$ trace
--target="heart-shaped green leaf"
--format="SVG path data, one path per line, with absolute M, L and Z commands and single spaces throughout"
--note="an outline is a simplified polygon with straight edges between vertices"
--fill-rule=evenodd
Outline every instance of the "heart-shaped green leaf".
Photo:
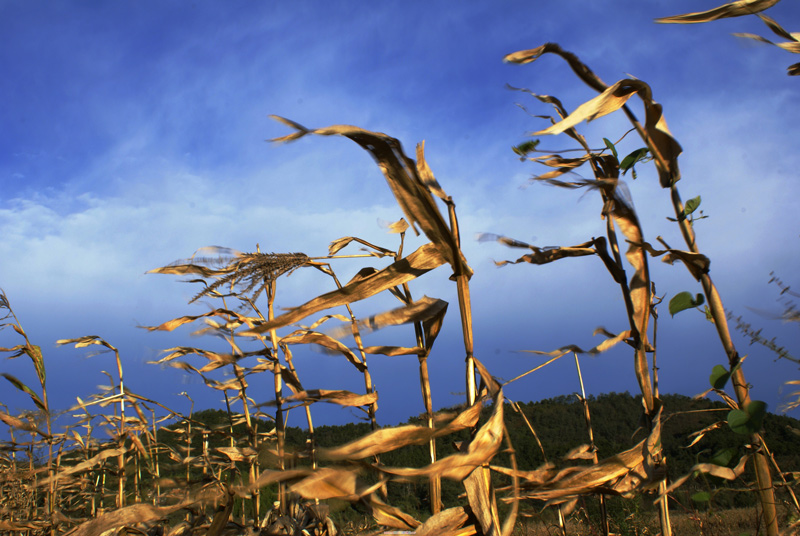
M 679 312 L 691 308 L 698 307 L 704 303 L 704 297 L 701 293 L 694 296 L 690 293 L 686 291 L 677 294 L 669 301 L 669 313 L 673 316 Z
M 753 425 L 756 431 L 760 430 L 762 426 L 764 418 L 767 412 L 767 405 L 765 402 L 758 400 L 753 400 L 747 404 L 746 409 L 747 412 L 750 416 L 750 421 Z
M 685 204 L 683 212 L 684 217 L 688 216 L 694 212 L 701 204 L 701 195 L 696 197 L 688 200 Z
M 728 414 L 728 423 L 730 428 L 737 433 L 746 435 L 756 433 L 762 428 L 763 419 L 766 414 L 767 404 L 762 401 L 755 400 L 750 402 L 746 405 L 745 410 L 737 409 L 731 410 Z
M 728 414 L 727 419 L 730 429 L 736 433 L 746 435 L 750 433 L 750 429 L 749 425 L 750 417 L 746 411 L 738 409 L 733 409 Z
M 709 378 L 710 385 L 716 389 L 723 389 L 730 377 L 730 372 L 723 366 L 718 364 L 713 367 L 712 372 Z

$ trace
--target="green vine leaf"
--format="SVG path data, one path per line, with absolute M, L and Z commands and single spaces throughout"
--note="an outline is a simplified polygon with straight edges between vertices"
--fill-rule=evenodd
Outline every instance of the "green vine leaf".
M 701 195 L 696 197 L 688 200 L 685 204 L 683 212 L 684 218 L 689 216 L 691 214 L 700 206 L 701 202 Z
M 747 435 L 756 433 L 762 428 L 763 419 L 766 414 L 767 404 L 762 401 L 756 400 L 750 402 L 745 406 L 745 410 L 737 409 L 731 410 L 728 414 L 728 423 L 731 430 L 738 434 Z
M 725 386 L 731 375 L 731 373 L 723 366 L 718 364 L 713 367 L 712 372 L 709 378 L 709 381 L 712 387 L 716 389 L 724 389 Z
M 646 159 L 649 152 L 647 148 L 640 148 L 627 155 L 620 164 L 620 170 L 623 175 L 630 169 L 632 172 L 632 176 L 635 180 L 636 176 L 634 167 L 636 163 L 645 159 Z
M 618 153 L 615 146 L 611 141 L 606 138 L 602 138 L 607 148 L 610 150 L 614 157 L 618 159 Z
M 685 291 L 677 294 L 670 300 L 668 308 L 671 315 L 672 316 L 684 310 L 701 306 L 705 303 L 703 294 L 698 294 L 694 296 L 689 292 Z

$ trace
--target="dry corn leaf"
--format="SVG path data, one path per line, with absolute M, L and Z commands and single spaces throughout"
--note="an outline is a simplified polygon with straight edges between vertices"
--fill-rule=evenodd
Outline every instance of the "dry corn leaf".
M 404 154 L 399 141 L 383 133 L 371 132 L 357 127 L 345 125 L 337 125 L 319 129 L 310 130 L 296 123 L 277 116 L 270 117 L 295 129 L 295 133 L 272 140 L 278 142 L 292 141 L 307 134 L 344 136 L 358 144 L 370 153 L 378 164 L 391 190 L 404 213 L 406 219 L 411 226 L 418 225 L 444 258 L 453 268 L 456 275 L 464 274 L 469 277 L 472 273 L 459 248 L 453 233 L 444 220 L 435 203 L 429 189 L 434 183 L 429 169 L 423 160 L 422 167 L 427 183 L 420 177 L 416 163 Z
M 361 359 L 346 346 L 336 339 L 328 335 L 319 332 L 307 330 L 298 330 L 287 336 L 280 339 L 281 345 L 304 344 L 315 344 L 327 349 L 340 353 L 362 373 L 367 369 Z
M 142 326 L 149 331 L 172 331 L 178 327 L 193 322 L 198 319 L 219 316 L 223 318 L 227 316 L 236 318 L 243 324 L 249 325 L 254 319 L 243 316 L 231 310 L 219 308 L 200 315 L 189 315 L 176 318 L 163 323 L 161 325 L 153 327 L 149 326 Z
M 424 296 L 417 301 L 358 321 L 359 330 L 363 334 L 378 330 L 386 327 L 406 324 L 427 322 L 436 318 L 443 317 L 446 312 L 448 305 L 447 301 Z M 344 337 L 353 332 L 351 326 L 344 326 L 337 329 L 332 335 L 336 337 Z M 438 334 L 438 329 L 432 329 L 429 339 L 435 339 L 435 334 Z
M 422 524 L 419 521 L 395 507 L 388 505 L 373 494 L 369 496 L 369 500 L 367 504 L 373 516 L 378 524 L 402 530 L 414 530 Z
M 570 128 L 581 121 L 594 119 L 624 106 L 626 101 L 636 92 L 642 100 L 645 107 L 645 120 L 643 138 L 655 160 L 661 186 L 667 189 L 681 178 L 677 159 L 682 150 L 680 145 L 673 137 L 663 117 L 662 107 L 652 99 L 650 87 L 642 81 L 630 79 L 620 81 L 609 87 L 573 54 L 565 51 L 555 43 L 547 43 L 537 48 L 521 51 L 505 56 L 504 61 L 522 64 L 533 62 L 545 53 L 553 53 L 563 58 L 584 83 L 602 94 L 583 104 L 571 114 L 541 133 L 555 133 L 565 131 L 571 136 L 577 139 L 576 134 Z
M 395 222 L 390 223 L 387 227 L 389 232 L 396 234 L 404 233 L 409 227 L 408 223 L 406 222 L 404 218 L 402 218 Z
M 754 40 L 779 47 L 791 53 L 800 54 L 800 42 L 797 41 L 776 43 L 756 34 L 746 33 L 733 33 L 734 36 Z
M 552 504 L 566 502 L 582 495 L 601 493 L 625 494 L 649 484 L 659 477 L 656 471 L 655 458 L 661 453 L 659 448 L 661 422 L 657 414 L 654 420 L 650 436 L 632 448 L 590 466 L 564 468 L 552 477 L 552 468 L 548 467 L 532 472 L 533 480 L 526 480 L 522 471 L 515 475 L 521 478 L 522 498 L 548 501 Z
M 256 335 L 297 322 L 310 315 L 322 310 L 365 299 L 380 292 L 407 282 L 443 264 L 445 259 L 434 244 L 429 243 L 422 246 L 406 257 L 396 261 L 388 267 L 355 281 L 349 283 L 343 287 L 317 297 L 304 304 L 277 317 L 273 320 L 240 334 L 242 335 Z
M 598 345 L 588 350 L 584 350 L 576 345 L 568 345 L 549 352 L 530 350 L 524 350 L 526 352 L 553 357 L 560 357 L 568 353 L 573 353 L 592 355 L 597 355 L 606 351 L 619 343 L 627 340 L 631 335 L 631 331 L 627 330 L 623 331 L 616 335 L 611 334 L 599 327 L 594 333 L 602 333 L 609 337 Z
M 142 503 L 120 508 L 83 523 L 69 533 L 69 536 L 96 536 L 114 528 L 159 520 L 165 518 L 172 513 L 198 502 L 195 499 L 166 507 L 158 507 L 148 504 Z
M 727 421 L 718 421 L 706 427 L 699 431 L 692 433 L 687 437 L 694 438 L 685 448 L 689 448 L 693 446 L 697 443 L 709 432 L 713 430 L 723 428 L 727 425 Z
M 739 0 L 734 2 L 728 3 L 706 11 L 689 13 L 654 19 L 658 23 L 667 23 L 688 24 L 708 22 L 724 18 L 743 16 L 757 13 L 767 9 L 777 4 L 781 0 Z
M 459 506 L 444 510 L 432 516 L 416 529 L 415 536 L 450 536 L 463 535 L 462 528 L 466 526 L 469 520 L 469 516 L 464 507 Z
M 23 430 L 36 433 L 44 437 L 47 437 L 47 434 L 37 429 L 33 423 L 23 421 L 0 410 L 0 420 L 9 426 Z
M 369 317 L 358 322 L 359 327 L 363 333 L 374 331 L 385 327 L 426 321 L 439 315 L 443 316 L 449 304 L 444 300 L 423 296 L 422 298 L 408 305 Z
M 347 407 L 367 406 L 378 401 L 378 393 L 374 392 L 362 395 L 345 390 L 335 390 L 313 389 L 300 391 L 288 397 L 281 398 L 283 402 L 306 402 L 313 403 L 321 401 L 328 402 Z M 275 400 L 258 405 L 260 406 L 272 406 L 276 404 Z
M 549 53 L 555 54 L 563 58 L 581 79 L 585 83 L 594 89 L 600 92 L 604 91 L 608 86 L 573 54 L 563 50 L 557 43 L 547 43 L 534 49 L 524 50 L 519 51 L 506 55 L 503 61 L 511 63 L 522 64 L 530 63 L 534 61 L 544 54 Z
M 665 495 L 671 493 L 689 479 L 695 476 L 698 472 L 707 474 L 728 480 L 734 480 L 743 474 L 745 468 L 746 462 L 750 459 L 750 455 L 744 455 L 734 468 L 725 467 L 711 463 L 703 463 L 697 464 L 686 474 L 674 481 L 665 491 Z
M 328 467 L 323 467 L 291 486 L 291 491 L 300 495 L 305 498 L 323 500 L 335 498 L 350 501 L 358 500 L 359 496 L 356 492 L 356 479 L 359 469 L 344 469 Z
M 432 438 L 451 434 L 457 431 L 473 427 L 478 421 L 483 401 L 478 401 L 472 406 L 460 413 L 449 422 L 437 429 L 431 429 L 426 426 L 408 425 L 391 428 L 380 429 L 354 441 L 341 446 L 327 449 L 320 449 L 319 458 L 333 461 L 362 459 L 410 445 L 420 445 L 425 444 Z
M 128 452 L 128 448 L 112 448 L 101 451 L 96 455 L 89 459 L 72 466 L 67 466 L 60 469 L 57 473 L 52 476 L 39 481 L 40 486 L 48 485 L 53 480 L 57 481 L 70 475 L 90 469 L 97 466 L 110 457 L 116 457 Z
M 342 249 L 354 241 L 366 246 L 375 251 L 371 252 L 377 257 L 394 256 L 394 252 L 390 250 L 377 246 L 357 237 L 343 237 L 331 242 L 329 246 L 328 254 L 332 256 L 339 252 Z
M 39 521 L 18 521 L 0 520 L 0 530 L 21 531 L 19 532 L 30 530 L 39 531 L 45 529 L 50 523 Z
M 710 268 L 710 259 L 703 254 L 680 250 L 671 249 L 661 250 L 657 250 L 650 244 L 646 242 L 640 245 L 652 256 L 655 257 L 663 256 L 662 261 L 671 265 L 676 261 L 682 261 L 686 267 L 694 278 L 699 281 L 702 275 L 707 274 Z
M 371 346 L 363 348 L 363 351 L 368 354 L 377 354 L 391 356 L 412 355 L 425 356 L 428 352 L 425 348 L 419 347 L 409 347 L 387 346 L 383 345 L 381 346 Z
M 215 450 L 225 455 L 229 459 L 234 462 L 251 462 L 258 454 L 256 451 L 249 447 L 217 447 Z
M 569 247 L 548 247 L 540 248 L 517 240 L 502 236 L 489 233 L 481 233 L 476 236 L 478 241 L 496 241 L 510 247 L 523 248 L 529 248 L 533 253 L 524 255 L 515 261 L 495 261 L 496 266 L 503 266 L 509 264 L 516 264 L 524 262 L 539 265 L 546 264 L 567 257 L 575 257 L 593 255 L 597 252 L 593 249 L 594 241 L 585 242 L 585 243 Z
M 566 454 L 563 457 L 564 460 L 592 460 L 596 452 L 595 448 L 588 444 L 584 444 L 579 446 L 572 449 Z
M 500 466 L 491 465 L 490 468 L 494 471 L 510 477 L 515 477 L 525 482 L 529 485 L 543 485 L 552 480 L 559 472 L 553 464 L 549 462 L 534 470 L 515 470 Z
M 609 87 L 596 97 L 582 104 L 565 118 L 553 125 L 543 130 L 534 132 L 532 136 L 558 134 L 584 121 L 588 122 L 618 110 L 635 94 L 642 92 L 649 97 L 650 89 L 648 85 L 641 80 L 629 79 L 623 79 Z
M 425 159 L 424 154 L 425 141 L 424 140 L 416 145 L 417 169 L 418 175 L 423 184 L 427 187 L 429 191 L 447 203 L 452 203 L 452 198 L 446 194 L 436 179 Z
M 463 482 L 467 495 L 468 502 L 472 512 L 478 520 L 482 530 L 482 534 L 486 536 L 500 536 L 500 529 L 501 529 L 495 496 L 491 483 L 491 473 L 488 467 L 479 466 L 475 468 Z
M 419 469 L 411 468 L 379 467 L 380 471 L 403 477 L 423 477 L 438 476 L 455 480 L 464 481 L 475 468 L 489 462 L 495 455 L 499 449 L 503 435 L 503 399 L 502 390 L 499 390 L 495 398 L 493 413 L 484 425 L 480 427 L 474 438 L 467 447 L 466 451 L 448 456 Z

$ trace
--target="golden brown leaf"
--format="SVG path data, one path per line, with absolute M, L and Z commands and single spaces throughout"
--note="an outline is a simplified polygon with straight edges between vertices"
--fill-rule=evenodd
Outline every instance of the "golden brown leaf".
M 444 258 L 453 268 L 456 275 L 463 274 L 471 276 L 472 272 L 462 254 L 454 236 L 438 209 L 429 189 L 432 183 L 429 175 L 427 184 L 420 178 L 416 163 L 404 154 L 400 142 L 396 139 L 382 133 L 372 132 L 357 127 L 346 125 L 338 125 L 312 130 L 285 119 L 274 116 L 271 117 L 297 130 L 295 133 L 273 140 L 279 142 L 292 141 L 310 133 L 325 136 L 334 135 L 347 137 L 372 154 L 379 166 L 406 219 L 411 226 L 418 225 Z M 423 160 L 423 172 L 427 174 L 429 170 Z
M 455 536 L 463 533 L 462 527 L 465 527 L 469 520 L 469 516 L 464 507 L 459 506 L 444 510 L 432 516 L 416 529 L 415 536 Z
M 332 351 L 338 352 L 345 356 L 347 360 L 363 373 L 365 369 L 365 365 L 358 356 L 353 353 L 349 348 L 336 339 L 328 335 L 319 332 L 307 330 L 299 330 L 279 340 L 282 345 L 303 344 L 315 344 Z
M 281 399 L 285 402 L 307 402 L 312 403 L 321 401 L 328 402 L 347 407 L 364 406 L 377 402 L 378 398 L 378 393 L 374 392 L 362 395 L 345 390 L 335 390 L 314 389 L 308 390 L 300 391 L 288 397 Z M 259 406 L 271 406 L 277 404 L 273 400 Z
M 470 508 L 472 512 L 478 520 L 482 530 L 482 534 L 489 536 L 500 536 L 500 526 L 498 510 L 494 494 L 491 483 L 491 476 L 489 468 L 481 466 L 474 469 L 463 482 L 465 487 Z
M 425 444 L 433 437 L 438 437 L 451 434 L 460 430 L 470 428 L 476 424 L 482 407 L 482 400 L 464 411 L 438 429 L 431 429 L 425 426 L 409 425 L 380 429 L 345 445 L 328 449 L 320 449 L 320 458 L 331 460 L 351 460 L 362 459 L 410 445 L 420 445 Z
M 422 524 L 419 521 L 395 507 L 388 505 L 372 494 L 369 498 L 368 506 L 373 516 L 378 524 L 402 530 L 414 530 Z
M 144 503 L 136 504 L 115 510 L 102 515 L 94 519 L 85 522 L 77 527 L 74 531 L 70 532 L 70 536 L 97 536 L 109 530 L 127 525 L 133 525 L 162 519 L 179 510 L 198 502 L 193 500 L 166 507 L 157 507 Z
M 329 467 L 324 467 L 312 473 L 302 480 L 292 485 L 290 490 L 308 499 L 318 499 L 322 500 L 334 498 L 351 501 L 358 500 L 359 496 L 356 493 L 356 483 L 357 469 L 345 469 Z
M 498 451 L 503 437 L 503 399 L 502 390 L 499 390 L 494 401 L 493 413 L 485 424 L 480 427 L 474 438 L 469 444 L 466 451 L 448 456 L 419 469 L 407 468 L 381 467 L 380 470 L 387 473 L 403 477 L 426 477 L 438 475 L 444 478 L 463 481 L 477 467 L 490 461 Z
M 725 18 L 742 16 L 754 14 L 767 9 L 777 4 L 781 0 L 738 0 L 706 11 L 689 13 L 673 16 L 654 19 L 658 23 L 670 23 L 685 24 L 702 23 Z
M 405 283 L 443 264 L 445 259 L 434 244 L 429 243 L 424 245 L 406 257 L 398 260 L 386 268 L 349 283 L 340 289 L 335 290 L 317 297 L 302 305 L 287 312 L 271 321 L 240 334 L 244 335 L 256 335 L 297 322 L 314 313 L 330 308 L 365 299 L 382 291 Z

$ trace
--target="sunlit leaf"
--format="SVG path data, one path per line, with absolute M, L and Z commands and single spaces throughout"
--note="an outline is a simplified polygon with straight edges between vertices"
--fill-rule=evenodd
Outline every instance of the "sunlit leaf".
M 768 9 L 776 4 L 781 0 L 738 0 L 706 11 L 690 13 L 654 19 L 658 23 L 672 23 L 685 24 L 702 23 L 725 18 L 743 16 L 753 14 Z

